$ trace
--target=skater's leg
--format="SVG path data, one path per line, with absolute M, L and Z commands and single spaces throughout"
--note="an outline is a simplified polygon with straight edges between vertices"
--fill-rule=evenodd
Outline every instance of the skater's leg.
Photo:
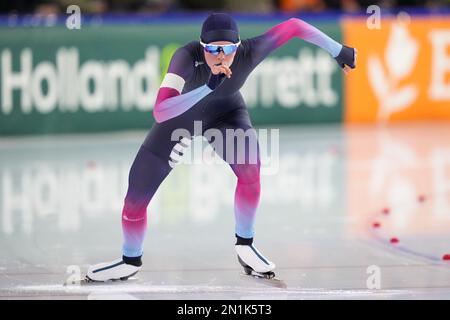
M 248 239 L 253 238 L 255 217 L 260 197 L 260 168 L 259 149 L 256 132 L 252 127 L 247 112 L 243 107 L 232 112 L 228 115 L 219 123 L 215 124 L 214 129 L 218 129 L 221 133 L 222 139 L 216 139 L 206 136 L 212 146 L 219 156 L 227 162 L 230 166 L 237 178 L 235 193 L 234 211 L 235 217 L 235 232 L 237 236 Z
M 216 151 L 230 166 L 237 178 L 237 183 L 235 191 L 235 203 L 234 207 L 235 221 L 235 232 L 237 240 L 235 247 L 239 261 L 244 267 L 245 271 L 251 270 L 255 271 L 265 277 L 273 277 L 274 273 L 271 271 L 275 268 L 275 264 L 262 255 L 253 244 L 255 217 L 260 198 L 261 185 L 260 184 L 260 164 L 259 147 L 255 130 L 252 127 L 246 110 L 239 109 L 229 115 L 226 120 L 216 126 L 222 134 L 222 139 L 212 139 L 207 138 L 212 146 Z
M 163 160 L 160 156 L 156 155 L 142 145 L 130 169 L 128 190 L 125 199 L 122 214 L 122 226 L 124 239 L 123 246 L 123 251 L 124 259 L 136 257 L 137 258 L 141 256 L 143 252 L 143 244 L 147 228 L 147 206 L 161 183 L 170 172 L 171 168 L 167 160 Z
M 275 273 L 271 272 L 275 267 L 275 264 L 262 255 L 253 244 L 255 217 L 260 198 L 260 162 L 258 149 L 252 150 L 247 148 L 246 152 L 255 152 L 256 159 L 256 163 L 249 161 L 243 164 L 230 164 L 238 179 L 235 194 L 235 215 L 236 227 L 235 231 L 237 240 L 235 247 L 239 261 L 244 268 L 247 274 L 250 269 L 269 277 L 273 277 Z
M 238 237 L 249 239 L 254 237 L 254 225 L 256 213 L 260 198 L 260 163 L 259 156 L 257 156 L 257 163 L 229 164 L 237 178 L 237 183 L 235 191 L 234 213 L 235 215 L 235 232 Z
M 147 227 L 147 206 L 161 183 L 171 170 L 167 160 L 165 162 L 162 158 L 151 151 L 143 144 L 139 150 L 133 163 L 129 175 L 129 184 L 122 212 L 122 223 L 124 240 L 123 245 L 123 254 L 122 258 L 111 262 L 102 263 L 91 266 L 88 270 L 86 277 L 89 281 L 93 281 L 124 280 L 137 273 L 141 268 L 142 263 L 141 258 L 143 251 L 143 244 Z
M 155 124 L 150 131 L 139 150 L 130 169 L 128 190 L 124 202 L 122 213 L 123 245 L 122 249 L 123 253 L 122 258 L 109 262 L 97 264 L 89 267 L 86 278 L 91 281 L 124 280 L 135 274 L 141 269 L 142 265 L 141 257 L 143 252 L 143 245 L 147 228 L 147 206 L 156 192 L 161 183 L 170 172 L 172 168 L 170 164 L 174 162 L 171 154 L 174 148 L 180 141 L 171 137 L 173 130 L 181 127 L 183 123 L 183 118 L 178 122 L 172 122 L 171 126 Z M 187 139 L 191 135 L 187 133 Z

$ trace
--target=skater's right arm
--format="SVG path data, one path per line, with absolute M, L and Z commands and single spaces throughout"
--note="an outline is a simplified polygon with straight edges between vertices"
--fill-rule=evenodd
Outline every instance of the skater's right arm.
M 208 83 L 189 92 L 181 94 L 187 79 L 192 75 L 194 67 L 194 62 L 188 51 L 184 48 L 179 48 L 174 54 L 169 65 L 168 71 L 163 80 L 160 86 L 153 112 L 156 122 L 160 123 L 180 115 L 188 110 L 216 88 L 217 76 L 212 75 Z

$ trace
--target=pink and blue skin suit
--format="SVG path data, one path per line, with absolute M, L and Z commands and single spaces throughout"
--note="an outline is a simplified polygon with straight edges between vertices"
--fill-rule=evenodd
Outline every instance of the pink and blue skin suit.
M 183 145 L 182 141 L 172 141 L 171 134 L 175 129 L 184 128 L 191 133 L 194 121 L 201 120 L 205 129 L 215 128 L 225 133 L 225 129 L 252 129 L 251 122 L 243 99 L 239 90 L 252 70 L 273 51 L 293 38 L 298 38 L 313 44 L 327 51 L 334 58 L 338 56 L 343 46 L 309 24 L 299 19 L 292 18 L 273 27 L 262 35 L 241 41 L 232 65 L 233 75 L 218 87 L 212 89 L 206 84 L 210 78 L 210 70 L 205 61 L 203 49 L 198 41 L 191 42 L 177 50 L 173 56 L 166 75 L 160 87 L 154 108 L 153 114 L 156 121 L 139 150 L 131 168 L 129 178 L 129 185 L 122 213 L 122 222 L 124 239 L 123 252 L 124 257 L 140 257 L 143 252 L 143 245 L 147 228 L 147 207 L 159 186 L 172 169 L 170 162 L 175 145 L 179 144 Z M 252 150 L 246 146 L 243 150 L 235 150 L 236 153 L 245 153 L 245 163 L 234 163 L 224 154 L 220 154 L 229 164 L 237 179 L 235 194 L 235 234 L 242 238 L 249 239 L 254 237 L 254 224 L 256 211 L 260 198 L 260 169 L 259 150 Z M 193 136 L 187 136 L 188 140 Z

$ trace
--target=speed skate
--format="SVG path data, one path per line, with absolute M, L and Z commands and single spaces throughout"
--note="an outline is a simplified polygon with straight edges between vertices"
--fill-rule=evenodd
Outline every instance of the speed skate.
M 239 262 L 244 269 L 242 275 L 261 280 L 265 283 L 271 285 L 284 288 L 286 287 L 285 283 L 281 280 L 276 278 L 273 270 L 276 268 L 275 264 L 262 255 L 253 244 L 248 245 L 235 245 L 235 249 L 238 257 Z
M 131 278 L 138 273 L 142 266 L 142 263 L 140 262 L 132 264 L 124 261 L 124 258 L 109 262 L 96 264 L 97 265 L 90 266 L 84 278 L 74 281 L 81 285 L 86 284 L 104 283 L 108 282 L 125 281 L 130 279 L 133 280 L 137 278 Z

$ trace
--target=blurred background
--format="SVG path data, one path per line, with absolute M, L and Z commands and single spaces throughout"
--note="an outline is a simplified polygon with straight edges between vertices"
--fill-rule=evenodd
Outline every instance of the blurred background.
M 256 129 L 279 129 L 278 146 L 263 161 L 262 196 L 256 225 L 259 249 L 277 263 L 279 275 L 288 282 L 290 290 L 272 292 L 248 283 L 244 285 L 235 277 L 238 268 L 233 251 L 233 206 L 235 177 L 225 163 L 211 165 L 181 164 L 164 182 L 149 206 L 149 236 L 146 242 L 145 268 L 139 277 L 153 286 L 136 286 L 127 290 L 142 298 L 229 297 L 297 298 L 350 297 L 397 298 L 425 297 L 448 298 L 450 291 L 450 244 L 450 13 L 450 1 L 264 0 L 130 0 L 54 1 L 4 0 L 0 2 L 0 253 L 0 297 L 50 298 L 57 296 L 84 297 L 90 292 L 66 292 L 58 286 L 66 277 L 66 267 L 77 264 L 83 271 L 89 264 L 119 257 L 121 245 L 120 215 L 127 186 L 128 172 L 138 148 L 154 122 L 152 115 L 153 102 L 174 50 L 198 37 L 203 19 L 212 11 L 229 11 L 238 22 L 243 39 L 259 35 L 267 29 L 293 16 L 306 20 L 336 40 L 358 49 L 357 68 L 346 77 L 326 51 L 295 38 L 273 53 L 253 71 L 242 90 Z M 382 292 L 367 292 L 367 266 L 378 265 L 383 273 Z
M 117 13 L 147 13 L 183 11 L 216 10 L 253 13 L 270 13 L 275 11 L 294 12 L 321 12 L 327 10 L 337 10 L 343 12 L 355 12 L 364 11 L 369 5 L 377 5 L 385 9 L 395 9 L 399 7 L 421 7 L 432 10 L 448 7 L 449 3 L 447 0 L 429 0 L 425 1 L 413 0 L 388 0 L 382 1 L 340 0 L 251 0 L 247 1 L 227 0 L 219 0 L 211 2 L 196 0 L 95 0 L 73 1 L 68 0 L 48 1 L 4 0 L 0 6 L 1 11 L 8 14 L 40 14 L 44 15 L 53 14 L 60 14 L 65 12 L 65 8 L 70 5 L 75 4 L 79 6 L 83 12 L 94 14 Z
M 156 94 L 173 53 L 178 47 L 198 37 L 203 19 L 212 11 L 227 11 L 234 15 L 239 24 L 242 39 L 257 36 L 276 24 L 291 17 L 299 17 L 312 24 L 336 40 L 359 49 L 358 72 L 345 79 L 330 56 L 315 46 L 295 39 L 276 51 L 254 71 L 242 89 L 255 125 L 314 123 L 368 123 L 407 120 L 448 119 L 448 87 L 447 23 L 450 6 L 449 0 L 411 1 L 385 1 L 371 2 L 351 0 L 339 1 L 318 0 L 250 1 L 218 0 L 212 4 L 197 0 L 161 1 L 105 1 L 61 1 L 3 1 L 0 6 L 1 101 L 0 134 L 13 135 L 48 133 L 102 132 L 132 129 L 148 129 L 154 121 L 150 113 Z M 419 88 L 410 83 L 413 78 Z

